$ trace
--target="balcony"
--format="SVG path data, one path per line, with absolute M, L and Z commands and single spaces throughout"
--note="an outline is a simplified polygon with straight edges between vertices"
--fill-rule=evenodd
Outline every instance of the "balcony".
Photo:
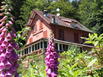
M 19 53 L 18 53 L 20 57 L 22 56 L 31 54 L 38 51 L 38 50 L 43 51 L 40 53 L 44 53 L 46 48 L 47 48 L 48 40 L 46 39 L 41 39 L 31 44 L 26 46 L 23 48 L 22 47 Z M 86 48 L 91 49 L 93 46 L 81 44 L 71 42 L 63 41 L 55 39 L 54 38 L 55 42 L 55 47 L 57 51 L 57 52 L 68 51 L 73 44 L 73 46 L 77 46 L 77 47 L 82 49 L 80 50 L 88 49 Z

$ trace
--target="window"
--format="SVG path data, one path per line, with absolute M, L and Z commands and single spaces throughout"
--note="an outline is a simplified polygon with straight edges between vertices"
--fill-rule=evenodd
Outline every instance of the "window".
M 63 50 L 66 51 L 68 50 L 68 45 L 64 45 L 63 43 Z
M 26 48 L 23 52 L 26 54 Z
M 35 44 L 35 50 L 37 50 L 37 44 Z
M 60 51 L 64 50 L 62 48 L 62 44 L 58 45 L 60 46 Z
M 55 45 L 57 50 L 60 51 L 67 51 L 68 49 L 68 45 L 64 44 L 60 44 L 56 43 Z
M 59 29 L 59 40 L 64 40 L 64 30 L 63 29 Z
M 34 51 L 34 45 L 32 45 L 32 51 Z
M 37 49 L 39 49 L 39 42 L 37 45 Z
M 74 41 L 75 43 L 79 43 L 79 37 L 78 32 L 74 32 Z
M 44 48 L 47 48 L 47 41 L 44 41 Z
M 25 54 L 28 54 L 28 49 L 26 48 Z
M 41 41 L 40 46 L 42 48 L 43 48 L 42 43 Z
M 31 47 L 29 47 L 29 54 L 31 51 Z

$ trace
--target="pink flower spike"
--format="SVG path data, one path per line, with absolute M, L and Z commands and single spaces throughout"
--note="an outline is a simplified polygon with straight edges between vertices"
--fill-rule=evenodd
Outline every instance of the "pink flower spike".
M 0 77 L 17 77 L 15 75 L 17 73 L 17 68 L 19 67 L 17 65 L 18 65 L 18 62 L 17 62 L 18 61 L 18 56 L 15 51 L 16 49 L 14 49 L 16 47 L 17 48 L 17 46 L 14 39 L 13 39 L 13 37 L 16 37 L 15 33 L 12 34 L 12 32 L 14 31 L 13 27 L 11 26 L 13 23 L 12 21 L 14 20 L 12 18 L 14 17 L 12 15 L 9 15 L 10 14 L 10 8 L 7 6 L 7 4 L 6 4 L 5 0 L 4 1 L 2 0 L 3 2 L 2 1 L 0 6 L 1 8 L 0 9 L 2 11 L 0 12 L 0 16 L 1 18 L 0 18 Z M 8 7 L 8 8 L 3 8 L 3 7 Z M 13 43 L 15 43 L 15 45 L 12 45 Z M 3 7 L 1 6 L 3 4 Z M 4 13 L 4 11 L 6 12 Z M 4 3 L 3 3 L 4 2 Z M 13 69 L 12 69 L 13 68 Z
M 46 55 L 45 59 L 46 69 L 47 77 L 57 77 L 58 71 L 58 56 L 59 58 L 58 53 L 55 49 L 55 45 L 54 47 L 55 43 L 54 45 L 54 39 L 52 37 L 48 40 L 48 44 L 45 55 Z

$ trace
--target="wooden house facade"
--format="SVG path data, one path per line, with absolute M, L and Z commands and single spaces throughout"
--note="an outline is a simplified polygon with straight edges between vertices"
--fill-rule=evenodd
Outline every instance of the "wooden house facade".
M 82 44 L 84 43 L 84 40 L 79 37 L 88 37 L 88 34 L 93 32 L 81 24 L 77 21 L 73 19 L 63 17 L 54 15 L 35 10 L 33 10 L 31 15 L 29 19 L 27 24 L 26 25 L 30 27 L 31 27 L 31 31 L 28 34 L 27 40 L 26 43 L 25 48 L 23 48 L 22 52 L 18 53 L 21 55 L 23 55 L 31 53 L 38 51 L 38 52 L 42 52 L 42 50 L 44 50 L 47 46 L 48 39 L 50 35 L 50 31 L 52 30 L 54 34 L 55 42 L 55 46 L 58 52 L 61 51 L 67 51 L 69 49 L 69 45 L 74 44 L 72 45 L 76 45 L 80 47 L 84 47 L 87 48 L 91 46 L 86 45 Z

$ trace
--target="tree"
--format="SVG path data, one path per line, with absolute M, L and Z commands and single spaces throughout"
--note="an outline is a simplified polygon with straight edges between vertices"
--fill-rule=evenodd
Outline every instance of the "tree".
M 21 29 L 21 27 L 20 23 L 22 23 L 17 21 L 21 19 L 20 14 L 21 11 L 20 10 L 22 6 L 26 0 L 9 0 L 10 3 L 14 10 L 12 10 L 12 13 L 15 18 L 14 17 L 15 21 L 13 25 L 15 25 L 15 27 L 14 27 L 16 31 L 20 31 Z
M 22 29 L 24 27 L 27 22 L 31 12 L 33 9 L 42 10 L 45 8 L 46 4 L 47 1 L 45 0 L 25 0 L 23 4 L 20 9 L 20 13 L 19 18 L 16 22 L 20 24 L 17 24 L 21 26 Z
M 89 28 L 96 32 L 101 33 L 103 32 L 103 19 L 101 18 L 103 15 L 103 10 L 102 12 L 103 7 L 102 9 L 103 5 L 102 6 L 103 2 L 102 0 L 97 1 L 99 0 L 81 0 L 79 7 L 79 11 L 81 22 Z
M 56 9 L 59 8 L 60 10 L 60 15 L 68 18 L 73 18 L 79 20 L 78 14 L 76 8 L 73 7 L 71 3 L 67 0 L 60 0 L 56 2 L 51 2 L 47 9 L 47 11 L 48 9 L 50 13 L 56 14 L 57 13 Z

